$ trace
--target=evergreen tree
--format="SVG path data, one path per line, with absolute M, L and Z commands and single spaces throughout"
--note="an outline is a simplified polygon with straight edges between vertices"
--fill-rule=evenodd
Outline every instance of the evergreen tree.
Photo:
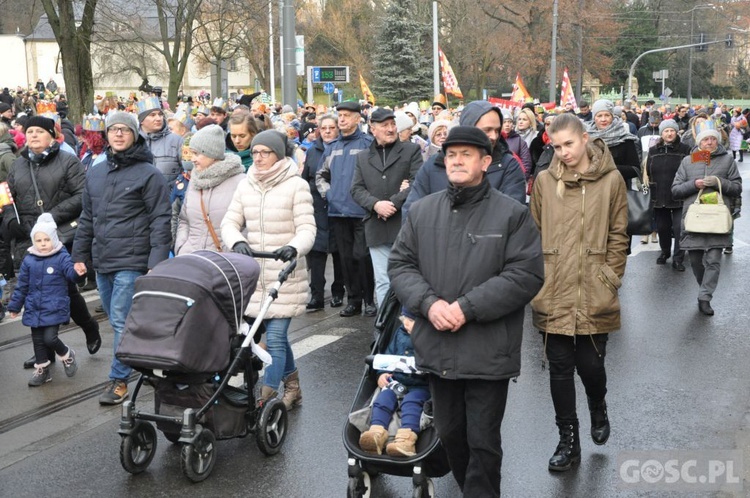
M 372 55 L 374 67 L 373 92 L 379 102 L 395 104 L 411 101 L 431 98 L 432 86 L 432 60 L 428 55 L 432 52 L 425 47 L 430 41 L 430 25 L 417 21 L 411 10 L 411 0 L 393 0 L 386 11 Z

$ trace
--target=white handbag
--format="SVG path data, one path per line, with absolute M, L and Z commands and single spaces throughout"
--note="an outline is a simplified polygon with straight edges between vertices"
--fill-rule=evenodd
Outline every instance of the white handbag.
M 685 218 L 684 227 L 687 232 L 710 234 L 727 234 L 732 230 L 733 220 L 729 208 L 724 204 L 721 186 L 721 181 L 719 180 L 719 190 L 717 204 L 701 204 L 700 199 L 703 189 L 701 189 L 694 203 L 689 206 Z

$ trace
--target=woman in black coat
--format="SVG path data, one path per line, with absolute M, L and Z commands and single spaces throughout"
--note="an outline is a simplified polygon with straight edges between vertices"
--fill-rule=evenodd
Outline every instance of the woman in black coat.
M 600 99 L 593 104 L 592 111 L 594 118 L 587 131 L 591 138 L 601 138 L 608 147 L 617 168 L 624 180 L 626 189 L 630 189 L 632 180 L 641 176 L 640 159 L 640 145 L 636 136 L 631 134 L 626 124 L 614 116 L 614 105 L 610 100 Z M 630 254 L 630 248 L 632 240 L 632 234 L 630 234 L 627 253 Z
M 3 237 L 8 241 L 16 239 L 16 260 L 19 265 L 31 243 L 30 232 L 41 212 L 50 212 L 57 225 L 60 238 L 70 252 L 75 231 L 75 223 L 82 210 L 82 196 L 85 179 L 84 168 L 75 155 L 61 151 L 55 136 L 54 121 L 41 116 L 33 116 L 26 124 L 26 146 L 14 163 L 7 180 L 9 189 L 15 202 L 15 209 L 5 209 L 3 213 Z M 98 323 L 91 317 L 85 302 L 76 285 L 71 283 L 69 289 L 71 319 L 85 331 L 88 353 L 95 354 L 101 345 Z M 23 364 L 25 368 L 32 368 L 35 360 L 34 356 Z
M 671 190 L 672 184 L 678 169 L 684 157 L 690 154 L 690 147 L 682 142 L 678 134 L 679 124 L 675 121 L 670 119 L 662 122 L 659 127 L 660 138 L 657 144 L 650 148 L 647 159 L 646 168 L 651 190 L 651 200 L 654 212 L 661 251 L 656 264 L 663 265 L 672 256 L 672 267 L 678 271 L 685 271 L 684 260 L 684 250 L 680 249 L 679 241 L 681 234 L 682 202 L 674 199 Z M 672 238 L 674 238 L 674 251 L 672 251 Z

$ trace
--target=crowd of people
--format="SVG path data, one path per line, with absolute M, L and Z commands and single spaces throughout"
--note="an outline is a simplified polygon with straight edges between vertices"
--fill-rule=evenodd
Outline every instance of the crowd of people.
M 466 496 L 499 496 L 501 456 L 500 430 L 510 379 L 520 374 L 520 351 L 525 305 L 530 304 L 550 374 L 550 390 L 560 439 L 548 464 L 551 471 L 566 471 L 582 457 L 573 373 L 580 375 L 587 395 L 593 443 L 605 444 L 609 436 L 605 358 L 608 334 L 621 327 L 618 293 L 633 240 L 628 231 L 628 193 L 639 180 L 652 188 L 653 232 L 640 242 L 661 244 L 657 263 L 684 272 L 685 252 L 699 286 L 698 311 L 713 316 L 711 302 L 718 283 L 722 255 L 732 253 L 732 233 L 693 233 L 683 229 L 688 208 L 695 203 L 715 203 L 722 194 L 734 219 L 740 216 L 742 185 L 737 163 L 742 162 L 750 109 L 677 105 L 675 109 L 604 100 L 551 110 L 532 104 L 505 110 L 485 100 L 450 108 L 441 94 L 423 109 L 415 102 L 392 108 L 355 101 L 340 102 L 332 109 L 311 102 L 298 108 L 263 103 L 259 92 L 233 100 L 183 97 L 172 112 L 158 90 L 124 99 L 108 94 L 98 100 L 79 128 L 69 122 L 63 96 L 53 81 L 35 92 L 52 98 L 29 107 L 6 103 L 7 88 L 0 96 L 0 182 L 6 182 L 15 204 L 3 207 L 0 271 L 16 285 L 6 309 L 32 329 L 34 355 L 23 366 L 35 369 L 28 385 L 39 386 L 51 380 L 51 364 L 58 355 L 68 375 L 76 373 L 75 352 L 57 338 L 57 328 L 71 319 L 83 329 L 89 354 L 97 353 L 103 341 L 79 291 L 97 289 L 114 332 L 113 348 L 117 348 L 133 298 L 135 280 L 163 260 L 199 250 L 232 251 L 252 256 L 255 251 L 274 252 L 278 260 L 261 260 L 261 280 L 246 315 L 258 315 L 263 290 L 272 284 L 286 261 L 298 258 L 299 264 L 265 317 L 265 346 L 273 359 L 261 385 L 260 402 L 280 396 L 289 410 L 302 403 L 300 376 L 287 335 L 293 317 L 325 308 L 326 266 L 330 254 L 333 268 L 330 305 L 343 317 L 374 316 L 391 287 L 403 306 L 404 326 L 395 336 L 392 353 L 413 354 L 427 378 L 413 382 L 402 430 L 389 446 L 385 430 L 398 401 L 393 396 L 378 398 L 372 425 L 361 437 L 363 450 L 394 455 L 413 455 L 419 428 L 415 418 L 428 396 L 433 400 L 434 420 L 454 475 Z M 113 357 L 107 388 L 98 399 L 101 404 L 118 404 L 127 398 L 130 368 Z M 385 389 L 392 376 L 381 373 L 377 383 Z M 60 278 L 39 281 L 41 271 Z

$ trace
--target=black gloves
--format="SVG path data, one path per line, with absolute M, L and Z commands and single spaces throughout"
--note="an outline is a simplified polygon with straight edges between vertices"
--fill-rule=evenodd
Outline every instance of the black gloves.
M 235 243 L 232 249 L 233 252 L 241 254 L 252 257 L 253 253 L 249 245 L 243 241 Z
M 287 262 L 296 257 L 298 251 L 293 247 L 288 245 L 282 247 L 278 249 L 273 252 L 277 259 L 281 259 L 282 261 Z

